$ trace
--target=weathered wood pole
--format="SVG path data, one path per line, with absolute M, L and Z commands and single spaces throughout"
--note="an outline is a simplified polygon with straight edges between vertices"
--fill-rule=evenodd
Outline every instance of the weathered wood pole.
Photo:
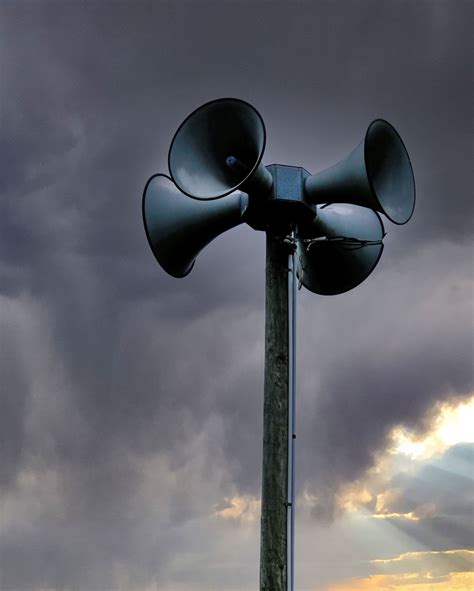
M 288 248 L 267 231 L 266 246 L 266 292 L 265 315 L 265 355 L 263 452 L 260 562 L 260 591 L 287 591 L 287 579 L 288 575 L 287 558 L 288 446 L 289 335 L 288 330 Z

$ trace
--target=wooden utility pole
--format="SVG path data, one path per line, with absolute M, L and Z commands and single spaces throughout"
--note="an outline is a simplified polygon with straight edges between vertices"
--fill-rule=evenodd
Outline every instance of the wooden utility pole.
M 266 293 L 265 316 L 265 354 L 263 456 L 260 564 L 260 591 L 287 591 L 288 568 L 287 563 L 288 473 L 289 353 L 288 306 L 288 246 L 267 232 L 266 245 Z
M 411 218 L 415 203 L 415 184 L 409 156 L 399 135 L 388 122 L 378 119 L 371 123 L 361 144 L 346 159 L 322 172 L 311 174 L 302 167 L 277 164 L 266 166 L 261 162 L 267 137 L 263 120 L 254 107 L 241 99 L 223 98 L 205 103 L 186 118 L 175 133 L 168 155 L 169 176 L 156 174 L 147 182 L 142 201 L 143 221 L 150 246 L 159 264 L 173 277 L 183 277 L 190 271 L 200 250 L 214 238 L 226 230 L 245 222 L 257 231 L 266 231 L 266 297 L 263 464 L 261 526 L 260 591 L 294 591 L 295 486 L 296 330 L 296 280 L 313 292 L 326 295 L 342 293 L 355 287 L 369 275 L 379 260 L 382 251 L 383 225 L 376 211 L 383 213 L 396 224 L 404 224 Z M 326 248 L 309 251 L 311 246 L 321 240 L 333 246 Z M 232 192 L 241 190 L 241 196 L 233 199 Z M 184 195 L 195 198 L 194 202 L 183 200 Z

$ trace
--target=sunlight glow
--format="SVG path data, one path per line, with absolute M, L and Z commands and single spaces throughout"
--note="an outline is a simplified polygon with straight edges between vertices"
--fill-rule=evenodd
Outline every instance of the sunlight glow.
M 466 402 L 455 405 L 446 403 L 440 406 L 431 431 L 419 437 L 402 427 L 394 429 L 391 436 L 394 445 L 389 451 L 393 454 L 401 454 L 416 460 L 425 460 L 442 453 L 450 447 L 459 443 L 474 443 L 474 396 Z
M 399 519 L 403 519 L 413 521 L 419 521 L 420 517 L 414 512 L 409 512 L 407 513 L 379 513 L 371 515 L 372 518 L 381 519 L 393 519 L 391 518 Z
M 375 464 L 358 480 L 345 484 L 339 491 L 336 497 L 337 505 L 343 512 L 355 512 L 362 508 L 373 511 L 372 517 L 379 519 L 397 518 L 415 521 L 434 514 L 434 506 L 430 504 L 421 505 L 403 513 L 398 512 L 393 509 L 400 491 L 387 487 L 395 471 L 402 471 L 406 474 L 415 474 L 422 463 L 443 453 L 453 445 L 474 442 L 474 395 L 469 399 L 459 404 L 445 403 L 435 407 L 430 430 L 421 436 L 415 434 L 402 426 L 398 426 L 391 432 L 389 448 L 377 455 Z

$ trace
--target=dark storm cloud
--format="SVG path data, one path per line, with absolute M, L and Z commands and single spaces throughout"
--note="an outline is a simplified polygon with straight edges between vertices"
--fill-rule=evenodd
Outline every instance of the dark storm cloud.
M 400 420 L 417 422 L 435 399 L 468 391 L 467 332 L 462 319 L 466 311 L 466 254 L 459 248 L 440 258 L 440 241 L 464 243 L 471 230 L 468 114 L 472 99 L 468 91 L 470 37 L 467 25 L 470 4 L 388 2 L 312 3 L 71 3 L 2 3 L 1 46 L 2 85 L 0 283 L 2 314 L 2 457 L 1 484 L 10 495 L 23 488 L 26 474 L 39 476 L 46 465 L 57 475 L 64 514 L 45 506 L 25 538 L 20 524 L 12 526 L 0 541 L 3 586 L 10 590 L 49 586 L 82 589 L 107 588 L 114 575 L 102 565 L 116 560 L 142 574 L 143 582 L 158 576 L 172 550 L 161 533 L 151 541 L 146 515 L 137 515 L 133 504 L 144 475 L 137 465 L 155 455 L 166 458 L 168 478 L 183 471 L 182 482 L 164 487 L 172 501 L 162 512 L 172 524 L 186 521 L 236 491 L 259 494 L 263 341 L 264 238 L 247 228 L 235 229 L 201 254 L 190 277 L 180 281 L 168 277 L 157 267 L 144 238 L 140 207 L 142 189 L 149 175 L 166 169 L 167 146 L 179 121 L 200 103 L 219 96 L 238 96 L 255 104 L 267 123 L 268 145 L 264 160 L 304 165 L 313 172 L 337 161 L 356 145 L 372 117 L 384 116 L 399 129 L 411 154 L 418 186 L 418 208 L 410 227 L 394 230 L 381 263 L 394 271 L 377 271 L 378 293 L 393 291 L 392 308 L 400 308 L 419 269 L 402 270 L 407 257 L 426 266 L 416 294 L 423 300 L 435 286 L 429 279 L 436 272 L 452 283 L 424 313 L 421 303 L 399 328 L 394 321 L 385 331 L 397 335 L 396 347 L 385 352 L 373 344 L 382 337 L 376 326 L 388 313 L 381 298 L 362 308 L 367 290 L 325 306 L 316 328 L 309 320 L 301 345 L 302 404 L 314 422 L 304 422 L 306 456 L 301 461 L 302 481 L 327 485 L 329 491 L 366 468 L 389 426 Z M 337 333 L 321 356 L 312 335 L 334 333 L 335 316 L 340 316 Z M 456 281 L 462 290 L 456 315 L 438 313 L 456 294 Z M 365 317 L 354 337 L 343 330 L 356 313 Z M 303 300 L 305 319 L 312 317 L 321 299 Z M 435 329 L 414 338 L 417 322 L 431 325 L 435 316 Z M 27 496 L 14 515 L 28 514 L 34 502 Z M 330 481 L 319 479 L 333 457 Z M 219 473 L 212 491 L 205 487 L 205 479 Z M 202 475 L 188 468 L 201 461 Z M 435 259 L 421 250 L 432 244 Z M 142 561 L 140 551 L 148 543 L 150 551 Z M 200 439 L 207 428 L 215 439 Z M 374 341 L 363 344 L 367 328 Z M 459 280 L 448 270 L 459 266 Z

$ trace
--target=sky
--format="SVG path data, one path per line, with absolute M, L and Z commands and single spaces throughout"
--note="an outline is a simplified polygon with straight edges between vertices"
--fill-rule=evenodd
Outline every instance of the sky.
M 258 588 L 263 396 L 265 235 L 244 225 L 218 236 L 199 256 L 189 277 L 174 280 L 158 266 L 148 246 L 141 218 L 141 191 L 150 175 L 167 171 L 167 151 L 175 130 L 187 114 L 206 101 L 230 95 L 254 104 L 265 121 L 268 137 L 263 162 L 303 166 L 313 174 L 340 160 L 360 142 L 370 121 L 380 116 L 390 121 L 401 134 L 412 160 L 418 194 L 414 218 L 404 227 L 385 222 L 387 236 L 381 261 L 365 283 L 345 294 L 326 298 L 302 289 L 298 294 L 296 588 L 301 591 L 466 591 L 474 586 L 473 480 L 474 418 L 473 349 L 472 2 L 460 0 L 206 1 L 105 2 L 0 0 L 0 443 L 0 590 L 7 591 L 249 591 Z

